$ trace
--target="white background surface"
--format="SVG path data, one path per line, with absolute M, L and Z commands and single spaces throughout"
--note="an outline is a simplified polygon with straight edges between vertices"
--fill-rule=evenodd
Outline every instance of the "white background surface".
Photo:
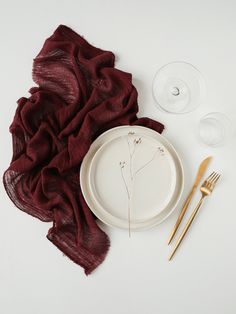
M 195 133 L 197 124 L 201 116 L 212 111 L 223 111 L 236 123 L 236 61 L 236 2 L 232 0 L 216 1 L 170 0 L 142 1 L 137 0 L 97 1 L 24 1 L 0 1 L 0 36 L 1 40 L 0 71 L 1 101 L 0 110 L 0 142 L 1 174 L 8 166 L 11 156 L 11 139 L 8 128 L 13 118 L 17 98 L 27 95 L 27 90 L 33 85 L 31 77 L 32 60 L 47 39 L 59 24 L 66 24 L 81 34 L 94 45 L 115 52 L 117 58 L 116 67 L 133 73 L 134 83 L 139 93 L 140 116 L 146 115 L 163 122 L 166 126 L 165 135 L 175 146 L 182 157 L 186 175 L 185 196 L 193 180 L 198 164 L 207 155 L 212 154 L 214 159 L 208 172 L 215 170 L 222 172 L 222 179 L 202 210 L 174 260 L 170 263 L 167 259 L 170 249 L 166 244 L 169 233 L 177 217 L 177 211 L 165 222 L 153 230 L 135 234 L 129 240 L 127 232 L 105 228 L 111 239 L 111 247 L 105 262 L 90 276 L 86 278 L 82 269 L 71 262 L 45 238 L 49 225 L 41 222 L 16 209 L 5 193 L 1 184 L 0 235 L 0 313 L 7 314 L 72 314 L 76 313 L 117 314 L 135 313 L 160 314 L 232 314 L 236 313 L 236 254 L 235 235 L 236 225 L 235 170 L 236 142 L 235 138 L 226 146 L 216 149 L 209 149 L 199 143 Z M 156 70 L 161 66 L 173 60 L 182 60 L 192 63 L 201 71 L 206 81 L 208 93 L 206 103 L 190 114 L 177 116 L 162 113 L 155 108 L 151 93 L 151 83 Z

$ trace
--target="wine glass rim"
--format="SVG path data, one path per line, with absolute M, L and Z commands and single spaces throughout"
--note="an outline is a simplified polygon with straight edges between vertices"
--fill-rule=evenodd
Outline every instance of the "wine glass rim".
M 184 64 L 189 66 L 196 70 L 202 77 L 202 74 L 200 70 L 192 64 L 190 62 L 178 60 L 174 60 L 176 61 L 172 61 L 167 63 L 163 65 L 157 70 L 155 75 L 154 78 L 155 80 L 155 77 L 161 70 L 169 65 L 176 64 Z

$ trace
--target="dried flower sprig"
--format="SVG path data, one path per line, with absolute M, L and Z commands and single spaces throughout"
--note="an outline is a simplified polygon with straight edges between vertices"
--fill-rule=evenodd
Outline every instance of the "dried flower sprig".
M 131 218 L 130 220 L 131 214 L 131 201 L 133 193 L 133 182 L 137 174 L 141 172 L 146 166 L 152 162 L 158 153 L 162 156 L 164 155 L 164 150 L 162 147 L 158 146 L 151 159 L 144 164 L 138 169 L 134 172 L 133 169 L 133 159 L 135 154 L 137 150 L 137 146 L 141 144 L 142 142 L 142 138 L 140 137 L 135 137 L 132 141 L 131 138 L 136 134 L 133 132 L 129 132 L 127 137 L 126 138 L 129 151 L 129 165 L 130 181 L 131 185 L 130 187 L 126 181 L 124 174 L 124 170 L 126 166 L 126 162 L 124 161 L 120 161 L 119 164 L 120 166 L 122 179 L 124 183 L 126 189 L 128 200 L 128 222 L 129 236 L 131 236 Z
M 129 237 L 131 237 L 131 221 L 130 217 L 131 213 L 130 214 L 131 210 L 130 208 L 131 196 L 131 191 L 130 193 L 129 188 L 127 182 L 126 182 L 123 170 L 124 170 L 126 163 L 125 161 L 120 161 L 119 164 L 121 172 L 122 179 L 124 183 L 127 194 L 128 200 L 128 223 Z

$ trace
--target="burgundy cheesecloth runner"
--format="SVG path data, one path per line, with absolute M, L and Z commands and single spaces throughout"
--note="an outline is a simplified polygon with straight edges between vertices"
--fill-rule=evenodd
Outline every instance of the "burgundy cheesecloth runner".
M 46 237 L 72 260 L 84 268 L 86 274 L 91 273 L 104 259 L 109 247 L 109 238 L 96 224 L 95 218 L 83 199 L 80 188 L 79 175 L 81 162 L 93 141 L 103 132 L 113 127 L 130 124 L 144 125 L 162 133 L 163 125 L 148 118 L 138 119 L 136 115 L 138 110 L 137 99 L 137 92 L 131 81 L 131 74 L 119 70 L 114 68 L 114 54 L 91 46 L 87 41 L 68 27 L 61 25 L 56 30 L 52 36 L 46 40 L 42 49 L 34 61 L 33 66 L 33 78 L 38 87 L 31 88 L 29 98 L 20 98 L 13 122 L 10 128 L 13 139 L 13 156 L 10 166 L 6 171 L 3 179 L 6 191 L 11 199 L 18 208 L 39 219 L 46 222 L 54 222 Z

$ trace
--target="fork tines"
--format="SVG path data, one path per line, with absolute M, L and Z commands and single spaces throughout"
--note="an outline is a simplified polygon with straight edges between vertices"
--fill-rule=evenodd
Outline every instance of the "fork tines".
M 219 178 L 220 178 L 220 174 L 216 173 L 217 172 L 212 172 L 210 175 L 205 181 L 207 183 L 215 185 Z

